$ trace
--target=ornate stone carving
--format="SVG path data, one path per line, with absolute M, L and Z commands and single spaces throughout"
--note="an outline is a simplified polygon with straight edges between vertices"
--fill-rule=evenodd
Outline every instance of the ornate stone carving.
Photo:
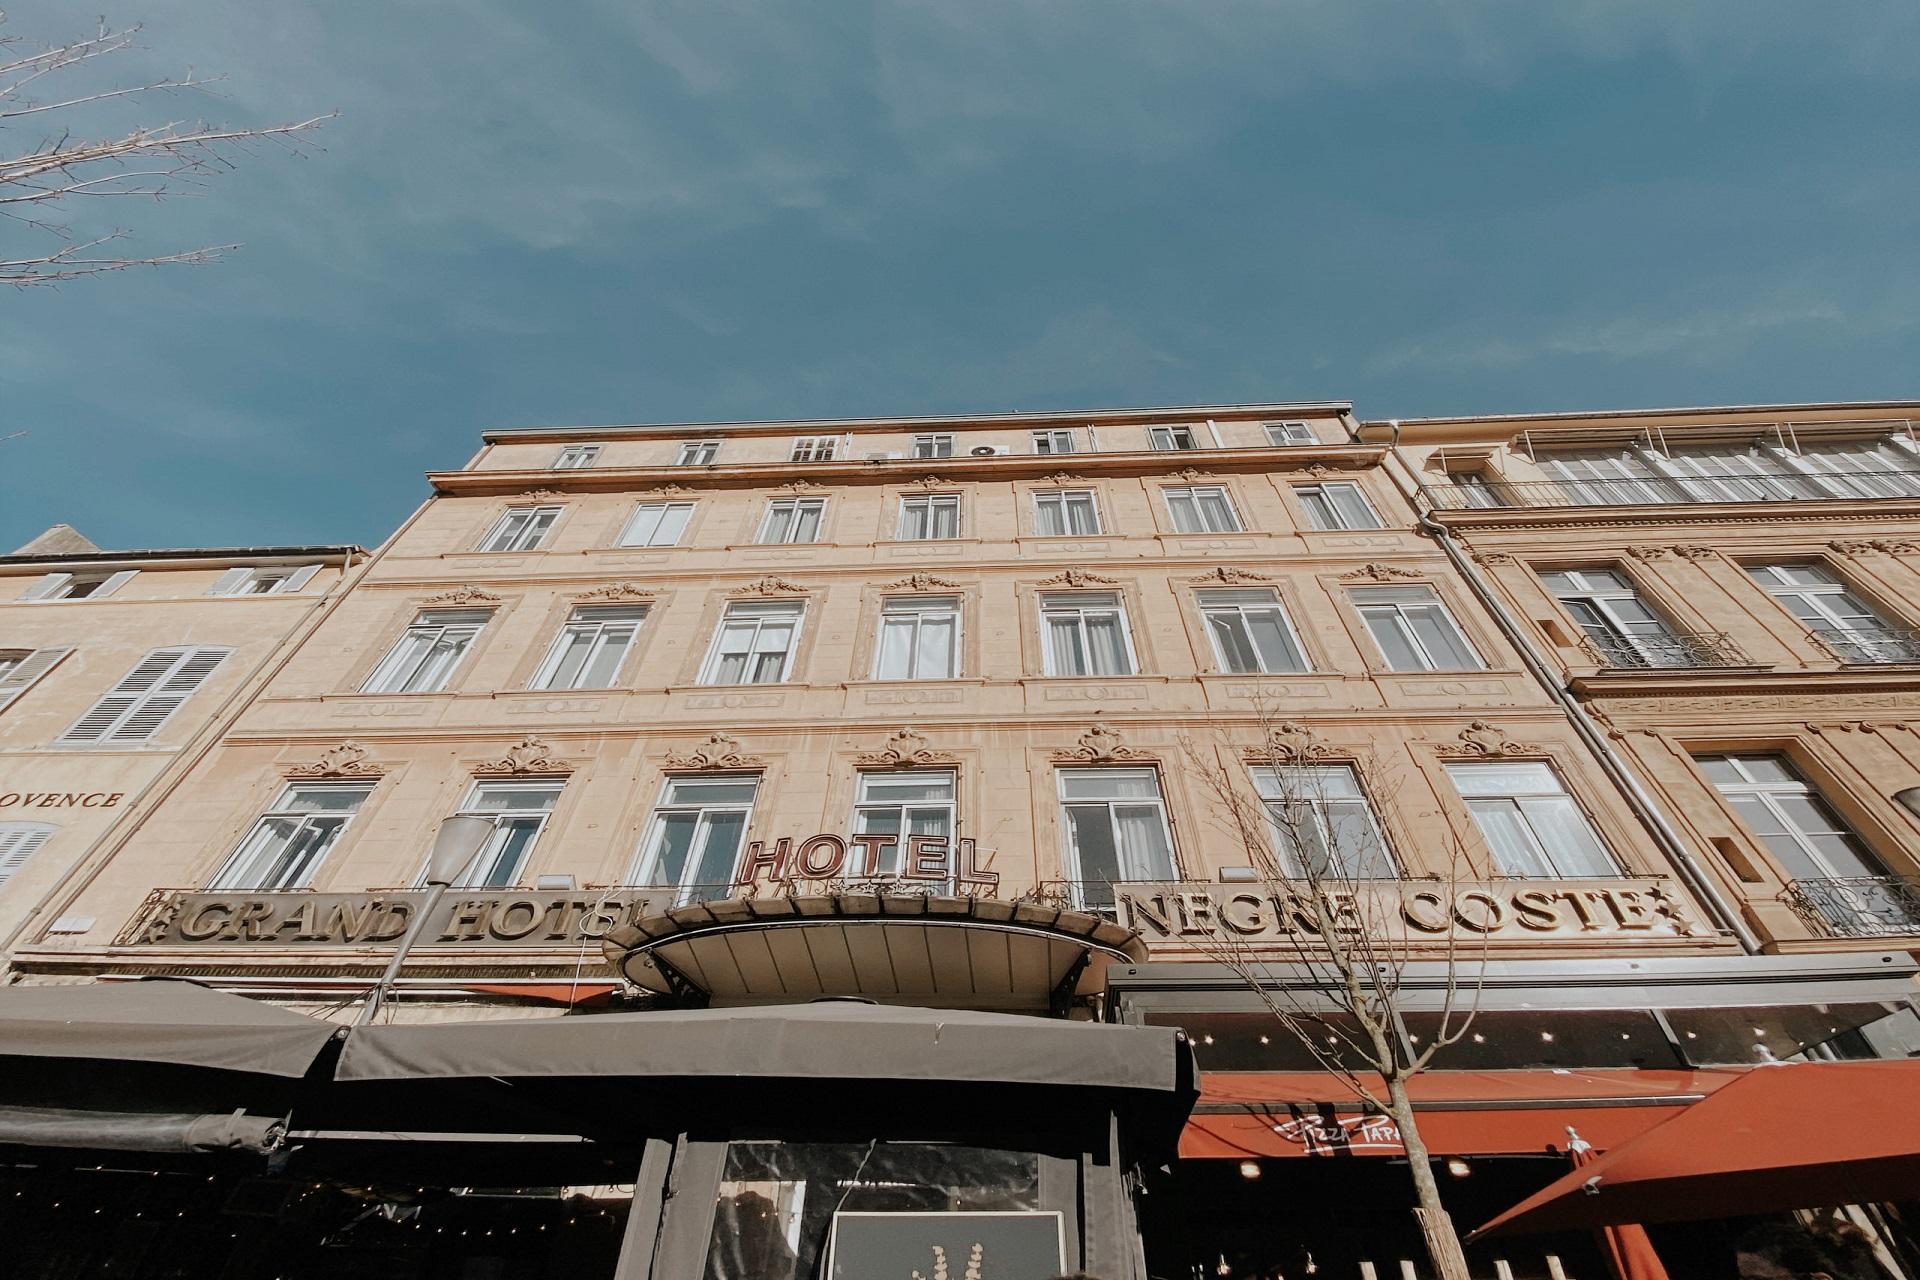
M 776 491 L 791 494 L 796 494 L 816 492 L 822 491 L 825 487 L 814 482 L 803 479 L 796 479 L 776 486 Z
M 1044 477 L 1046 482 L 1058 486 L 1062 486 L 1081 483 L 1083 478 L 1063 470 Z
M 1511 565 L 1517 563 L 1516 557 L 1510 553 L 1504 552 L 1487 551 L 1473 553 L 1472 558 L 1477 562 L 1484 565 L 1495 566 Z
M 420 604 L 428 606 L 457 605 L 483 603 L 488 604 L 499 603 L 504 597 L 474 585 L 462 585 L 423 599 Z
M 326 749 L 313 761 L 285 768 L 282 775 L 289 778 L 379 778 L 387 772 L 387 766 L 368 760 L 369 749 L 358 741 L 347 740 Z
M 587 603 L 628 602 L 651 602 L 654 598 L 653 594 L 628 582 L 622 581 L 599 587 L 572 597 L 575 601 Z
M 1051 758 L 1054 762 L 1089 763 L 1101 763 L 1117 761 L 1140 761 L 1154 759 L 1151 755 L 1125 745 L 1120 735 L 1104 723 L 1096 723 L 1080 736 L 1077 748 L 1053 752 Z
M 562 491 L 550 488 L 535 488 L 522 491 L 518 496 L 522 498 L 540 500 L 558 499 L 565 496 Z
M 511 747 L 501 756 L 481 762 L 473 767 L 472 772 L 477 775 L 496 776 L 515 776 L 568 773 L 574 769 L 571 763 L 555 757 L 552 746 L 537 736 L 529 735 Z
M 1920 551 L 1920 541 L 1900 539 L 1874 539 L 1871 544 L 1877 549 L 1888 554 L 1908 554 Z
M 1625 553 L 1634 559 L 1642 561 L 1650 561 L 1664 559 L 1670 554 L 1670 548 L 1658 546 L 1644 545 L 1628 546 Z
M 1077 568 L 1068 568 L 1062 572 L 1039 582 L 1039 586 L 1064 586 L 1077 588 L 1092 585 L 1118 585 L 1118 580 Z
M 1172 476 L 1186 481 L 1190 483 L 1210 478 L 1214 474 L 1189 466 L 1173 472 Z
M 1871 553 L 1880 549 L 1875 542 L 1868 540 L 1834 540 L 1826 544 L 1828 550 L 1837 555 L 1848 557 L 1853 557 Z
M 645 491 L 650 495 L 672 496 L 690 491 L 686 487 L 676 482 L 668 482 Z
M 947 481 L 936 475 L 928 474 L 909 482 L 906 487 L 923 491 L 931 491 L 951 487 L 951 482 Z
M 1696 561 L 1711 558 L 1717 554 L 1713 548 L 1696 544 L 1682 544 L 1671 547 L 1672 552 L 1687 561 Z
M 1248 763 L 1290 764 L 1317 761 L 1344 754 L 1324 743 L 1310 727 L 1295 721 L 1284 721 L 1270 727 L 1261 746 L 1247 748 L 1241 753 Z
M 775 575 L 766 575 L 759 579 L 730 590 L 728 594 L 737 596 L 748 595 L 803 595 L 807 593 L 807 588 Z
M 922 572 L 917 572 L 905 578 L 887 584 L 881 589 L 888 591 L 925 591 L 937 589 L 960 589 L 963 584 Z
M 1401 580 L 1424 580 L 1427 576 L 1421 573 L 1375 562 L 1366 564 L 1359 568 L 1340 575 L 1341 581 L 1369 580 L 1378 581 Z
M 957 757 L 933 749 L 925 737 L 907 726 L 890 735 L 879 751 L 856 756 L 856 762 L 863 765 L 880 766 L 899 766 L 956 763 Z
M 1221 566 L 1210 570 L 1203 574 L 1186 580 L 1189 584 L 1200 585 L 1212 585 L 1254 583 L 1267 583 L 1273 581 L 1269 576 L 1234 567 Z
M 1538 757 L 1547 754 L 1540 745 L 1519 742 L 1507 736 L 1506 732 L 1482 720 L 1475 720 L 1457 736 L 1459 741 L 1435 747 L 1436 754 L 1446 757 L 1493 758 L 1528 756 Z
M 695 747 L 685 750 L 669 749 L 664 756 L 666 767 L 683 770 L 721 770 L 762 767 L 766 763 L 762 758 L 745 755 L 740 751 L 740 743 L 731 736 L 716 732 Z

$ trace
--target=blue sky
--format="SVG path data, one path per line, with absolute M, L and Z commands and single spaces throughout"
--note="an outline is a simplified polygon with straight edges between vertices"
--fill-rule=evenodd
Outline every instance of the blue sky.
M 175 113 L 257 123 L 339 109 L 311 155 L 250 155 L 197 199 L 106 211 L 149 252 L 241 240 L 227 260 L 0 295 L 0 435 L 30 433 L 0 446 L 0 549 L 65 520 L 107 546 L 377 541 L 421 498 L 423 470 L 461 465 L 487 426 L 1351 398 L 1364 416 L 1915 396 L 1920 339 L 1920 7 L 1910 1 L 1270 0 L 806 0 L 626 2 L 139 0 L 146 47 L 118 70 L 225 72 L 222 99 L 174 103 Z M 11 9 L 11 30 L 49 38 L 75 32 L 73 4 L 26 0 Z

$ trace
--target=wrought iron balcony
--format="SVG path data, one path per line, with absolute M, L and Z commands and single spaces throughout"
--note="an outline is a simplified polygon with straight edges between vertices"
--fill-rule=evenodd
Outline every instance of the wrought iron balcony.
M 1846 938 L 1920 935 L 1920 879 L 1890 876 L 1796 879 L 1788 882 L 1783 898 L 1809 926 L 1828 936 Z
M 1920 632 L 1875 627 L 1858 629 L 1814 628 L 1811 633 L 1843 663 L 1850 665 L 1864 665 L 1920 662 Z
M 1421 493 L 1438 510 L 1774 502 L 1834 500 L 1920 499 L 1920 471 L 1822 471 L 1818 472 L 1689 477 L 1650 477 L 1592 480 L 1514 482 L 1489 478 L 1482 485 L 1422 485 Z
M 1734 644 L 1726 633 L 1698 633 L 1669 631 L 1657 634 L 1636 634 L 1632 636 L 1582 636 L 1582 646 L 1598 665 L 1607 669 L 1666 669 L 1739 667 L 1752 665 L 1750 659 Z

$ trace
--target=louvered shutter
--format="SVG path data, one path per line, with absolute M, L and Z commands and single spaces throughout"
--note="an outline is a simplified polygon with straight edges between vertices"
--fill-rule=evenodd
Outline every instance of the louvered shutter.
M 318 564 L 311 564 L 298 567 L 276 590 L 279 593 L 292 593 L 300 591 L 315 576 L 322 566 Z
M 48 599 L 70 581 L 73 575 L 69 573 L 54 572 L 43 575 L 18 598 L 23 601 L 31 601 Z
M 73 725 L 61 741 L 71 742 L 137 742 L 147 740 L 207 678 L 231 650 L 223 648 L 195 648 L 173 647 L 153 651 Z
M 103 598 L 112 595 L 136 575 L 140 571 L 131 569 L 116 572 L 106 579 L 88 598 L 93 599 Z
M 197 648 L 188 651 L 174 669 L 109 735 L 112 742 L 139 742 L 148 740 L 161 726 L 205 681 L 231 651 L 223 648 Z
M 207 594 L 217 596 L 226 596 L 235 594 L 253 575 L 253 569 L 244 566 L 231 568 L 223 572 Z
M 43 825 L 0 824 L 0 885 L 4 885 L 52 835 L 57 828 Z
M 0 677 L 0 709 L 4 709 L 9 703 L 18 697 L 73 651 L 72 647 L 54 647 L 33 650 L 23 661 Z

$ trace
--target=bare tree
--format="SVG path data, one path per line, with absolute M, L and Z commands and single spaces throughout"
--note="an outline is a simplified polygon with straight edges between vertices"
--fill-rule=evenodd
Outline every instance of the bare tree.
M 1405 1151 L 1418 1205 L 1416 1215 L 1432 1266 L 1441 1280 L 1469 1280 L 1461 1242 L 1443 1203 L 1409 1092 L 1409 1083 L 1471 1031 L 1488 947 L 1484 935 L 1456 927 L 1449 914 L 1458 885 L 1467 878 L 1463 843 L 1450 833 L 1436 832 L 1424 851 L 1445 861 L 1421 878 L 1404 877 L 1372 816 L 1371 801 L 1388 801 L 1397 790 L 1394 776 L 1370 753 L 1344 754 L 1323 744 L 1305 727 L 1262 712 L 1262 746 L 1246 749 L 1225 742 L 1181 744 L 1184 762 L 1212 803 L 1212 824 L 1239 847 L 1256 873 L 1261 914 L 1181 936 L 1234 973 L 1289 1036 L 1363 1105 L 1391 1120 Z M 1416 961 L 1440 974 L 1439 1007 L 1418 1014 L 1419 1032 L 1410 1027 L 1404 985 Z M 1419 924 L 1408 917 L 1408 894 L 1425 895 Z M 1249 764 L 1259 785 L 1257 795 L 1246 788 Z
M 91 35 L 56 45 L 43 45 L 0 31 L 0 215 L 44 238 L 46 251 L 0 250 L 0 282 L 22 287 L 52 283 L 136 266 L 207 262 L 238 245 L 218 245 L 148 256 L 118 255 L 102 247 L 129 235 L 124 227 L 85 237 L 74 232 L 75 211 L 93 201 L 117 197 L 159 200 L 185 193 L 231 165 L 234 155 L 264 143 L 297 148 L 305 135 L 331 116 L 255 128 L 226 128 L 179 119 L 91 135 L 76 131 L 89 108 L 114 100 L 203 90 L 218 80 L 193 74 L 91 90 L 81 86 L 62 93 L 88 63 L 132 48 L 141 27 L 111 28 L 102 21 Z

